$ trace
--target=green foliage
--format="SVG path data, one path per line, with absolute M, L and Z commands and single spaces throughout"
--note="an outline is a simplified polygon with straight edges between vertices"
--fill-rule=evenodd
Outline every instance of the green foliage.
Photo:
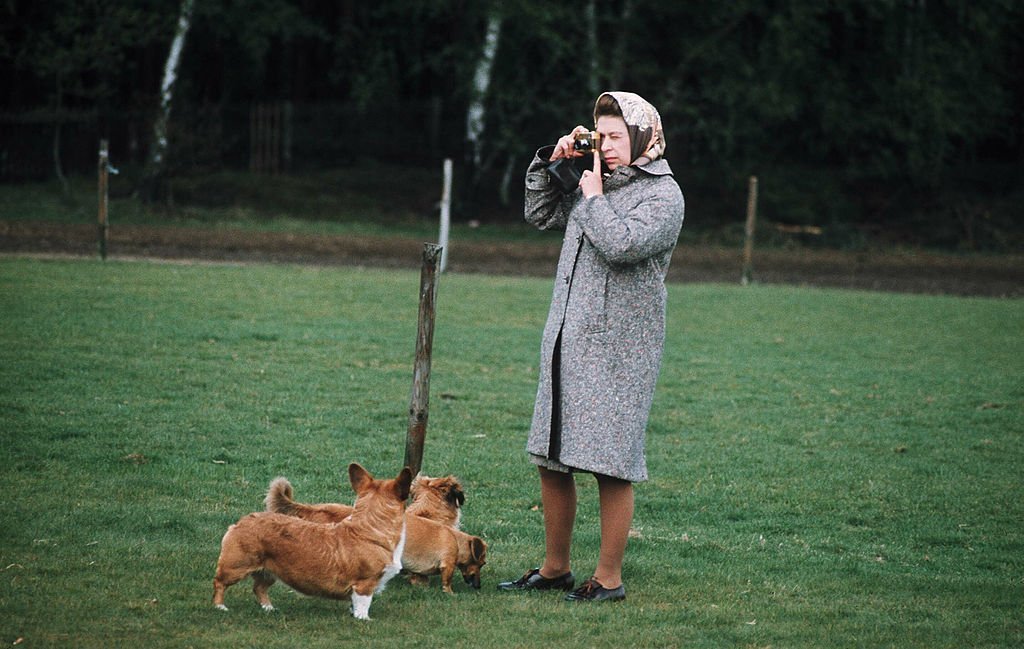
M 801 157 L 832 163 L 863 175 L 905 178 L 931 187 L 941 182 L 950 163 L 1011 139 L 1003 153 L 1013 155 L 1020 142 L 1020 130 L 1004 131 L 1020 108 L 1020 34 L 1012 29 L 1023 18 L 1019 2 L 834 2 L 749 0 L 727 3 L 653 3 L 593 1 L 593 19 L 557 3 L 520 0 L 510 3 L 409 2 L 405 0 L 313 6 L 288 0 L 252 0 L 244 3 L 206 2 L 198 6 L 183 68 L 182 81 L 192 88 L 186 101 L 200 104 L 277 97 L 299 102 L 319 99 L 352 100 L 361 108 L 395 108 L 413 101 L 443 100 L 446 110 L 463 110 L 488 11 L 501 11 L 503 36 L 490 95 L 491 120 L 502 151 L 525 156 L 537 143 L 507 135 L 559 132 L 588 112 L 594 89 L 618 84 L 648 95 L 662 110 L 674 149 L 700 164 L 748 165 Z M 93 3 L 70 3 L 44 15 L 13 3 L 6 12 L 24 28 L 0 33 L 3 49 L 31 78 L 63 74 L 67 89 L 102 82 L 113 93 L 133 52 L 155 40 L 169 39 L 178 4 L 138 0 L 123 6 L 101 8 Z
M 455 207 L 463 215 L 498 200 L 506 208 L 511 185 L 537 148 L 589 118 L 595 92 L 613 87 L 638 91 L 660 108 L 666 128 L 669 157 L 680 179 L 767 176 L 776 168 L 813 167 L 828 175 L 835 213 L 818 211 L 814 224 L 852 231 L 862 223 L 912 225 L 911 212 L 938 195 L 927 216 L 966 248 L 1000 236 L 974 237 L 943 192 L 962 181 L 965 167 L 1019 169 L 1024 139 L 1024 31 L 1024 4 L 1010 0 L 970 3 L 957 0 L 750 1 L 698 3 L 591 0 L 578 6 L 539 0 L 467 3 L 453 0 L 314 3 L 295 0 L 212 0 L 198 4 L 182 61 L 170 134 L 172 172 L 246 166 L 249 149 L 251 102 L 290 101 L 291 168 L 331 167 L 372 158 L 434 165 L 444 156 L 463 161 L 466 110 L 489 14 L 501 16 L 501 38 L 488 95 L 483 167 L 466 175 L 484 180 L 470 191 L 455 190 L 468 205 Z M 0 10 L 0 84 L 9 90 L 0 101 L 0 126 L 13 144 L 0 152 L 0 178 L 37 178 L 54 171 L 53 163 L 39 161 L 61 147 L 62 164 L 78 171 L 92 170 L 96 139 L 110 137 L 113 158 L 125 166 L 143 158 L 138 142 L 151 130 L 149 110 L 156 106 L 160 74 L 180 4 L 171 0 L 140 0 L 109 4 L 61 0 L 55 3 L 8 2 Z M 1005 223 L 1001 208 L 1017 198 L 980 181 L 959 189 L 973 209 Z M 796 198 L 783 211 L 808 211 Z M 48 129 L 67 123 L 58 139 Z M 711 193 L 734 190 L 719 183 Z
M 221 534 L 239 516 L 259 508 L 268 480 L 286 474 L 305 501 L 351 500 L 342 469 L 356 459 L 378 474 L 397 473 L 404 445 L 416 319 L 417 273 L 362 269 L 0 259 L 0 454 L 6 486 L 0 553 L 0 641 L 28 646 L 371 646 L 416 647 L 561 645 L 670 647 L 775 646 L 1010 647 L 1024 642 L 1018 606 L 1024 594 L 1021 463 L 1024 459 L 1023 314 L 1020 300 L 963 299 L 766 287 L 670 286 L 669 337 L 648 437 L 652 481 L 638 487 L 636 519 L 625 566 L 628 599 L 623 605 L 571 607 L 554 596 L 516 596 L 496 592 L 494 582 L 517 575 L 540 559 L 542 540 L 536 475 L 522 450 L 533 398 L 538 345 L 550 290 L 550 281 L 447 274 L 441 279 L 424 471 L 461 476 L 468 494 L 462 527 L 489 540 L 490 558 L 480 593 L 458 583 L 453 597 L 395 580 L 374 602 L 369 625 L 351 619 L 345 603 L 299 597 L 280 584 L 271 591 L 279 610 L 269 616 L 257 608 L 244 583 L 228 592 L 228 614 L 211 609 L 211 582 Z M 574 566 L 584 576 L 594 567 L 598 538 L 595 485 L 581 475 Z
M 132 4 L 70 1 L 57 0 L 44 7 L 8 4 L 8 19 L 25 31 L 10 27 L 0 34 L 0 50 L 14 66 L 45 82 L 51 91 L 56 87 L 55 106 L 81 108 L 107 107 L 118 93 L 120 80 L 137 62 L 131 59 L 134 52 L 159 38 L 170 22 L 166 10 L 174 3 L 136 2 Z

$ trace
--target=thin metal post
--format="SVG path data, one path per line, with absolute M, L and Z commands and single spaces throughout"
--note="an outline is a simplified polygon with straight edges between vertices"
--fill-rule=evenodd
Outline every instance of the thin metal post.
M 452 178 L 452 162 L 451 158 L 445 158 L 443 165 L 443 178 L 442 195 L 440 205 L 440 219 L 439 244 L 443 249 L 441 256 L 439 272 L 443 273 L 446 268 L 449 255 L 448 244 L 450 225 L 451 190 Z
M 416 476 L 421 467 L 429 409 L 429 387 L 438 275 L 437 267 L 444 248 L 435 244 L 425 243 L 423 251 L 420 288 L 416 350 L 405 454 L 405 463 Z

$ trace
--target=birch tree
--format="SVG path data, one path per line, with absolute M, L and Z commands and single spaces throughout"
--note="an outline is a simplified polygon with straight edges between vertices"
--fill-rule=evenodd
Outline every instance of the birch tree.
M 623 0 L 618 23 L 622 28 L 617 31 L 614 48 L 606 67 L 607 71 L 607 83 L 610 89 L 620 90 L 623 82 L 625 63 L 629 54 L 631 45 L 628 39 L 631 32 L 629 28 L 633 15 L 633 0 Z
M 601 82 L 599 76 L 601 72 L 601 54 L 598 41 L 598 22 L 596 0 L 589 0 L 585 10 L 586 40 L 589 63 L 589 73 L 587 81 L 588 94 L 596 98 L 601 89 Z M 620 34 L 620 38 L 624 38 L 624 34 Z
M 482 52 L 474 74 L 470 102 L 467 114 L 466 139 L 473 186 L 478 182 L 480 172 L 482 152 L 480 139 L 486 123 L 486 106 L 485 102 L 491 80 L 494 62 L 499 40 L 501 25 L 501 17 L 497 11 L 492 11 L 489 16 L 487 30 Z
M 160 105 L 154 124 L 153 139 L 150 150 L 149 160 L 143 183 L 143 199 L 154 200 L 157 196 L 163 178 L 168 147 L 168 127 L 174 88 L 181 56 L 187 34 L 190 28 L 194 0 L 182 0 L 180 11 L 175 33 L 164 68 L 161 86 Z

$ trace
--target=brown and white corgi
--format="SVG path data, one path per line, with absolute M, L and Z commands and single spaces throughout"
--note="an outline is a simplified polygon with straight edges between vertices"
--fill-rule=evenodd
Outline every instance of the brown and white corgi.
M 486 563 L 487 544 L 480 538 L 457 530 L 464 496 L 461 486 L 454 477 L 436 478 L 418 476 L 412 483 L 411 493 L 413 500 L 406 511 L 406 525 L 407 535 L 402 558 L 402 569 L 408 573 L 413 583 L 426 584 L 430 575 L 441 575 L 442 589 L 447 593 L 453 593 L 451 582 L 455 568 L 459 569 L 465 581 L 475 588 L 480 589 L 480 570 Z M 292 486 L 287 479 L 280 477 L 271 482 L 265 501 L 267 510 L 325 524 L 337 523 L 350 515 L 352 508 L 340 503 L 307 504 L 294 501 Z
M 254 582 L 253 591 L 259 604 L 266 610 L 273 610 L 267 591 L 277 578 L 303 594 L 338 599 L 351 598 L 353 617 L 367 620 L 373 593 L 381 591 L 392 577 L 399 572 L 406 536 L 404 510 L 412 479 L 410 470 L 406 466 L 393 480 L 377 480 L 358 464 L 352 463 L 348 469 L 350 481 L 357 497 L 349 514 L 333 524 L 320 524 L 279 513 L 263 512 L 247 515 L 229 528 L 223 537 L 214 582 L 213 604 L 225 611 L 224 596 L 226 588 L 251 575 Z

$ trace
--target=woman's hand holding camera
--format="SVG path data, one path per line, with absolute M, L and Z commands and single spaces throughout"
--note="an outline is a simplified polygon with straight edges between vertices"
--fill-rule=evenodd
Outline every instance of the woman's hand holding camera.
M 556 144 L 553 152 L 550 157 L 552 161 L 562 158 L 572 158 L 579 157 L 583 154 L 576 150 L 574 143 L 576 133 L 582 133 L 589 132 L 589 129 L 579 124 L 568 134 L 561 137 Z
M 594 163 L 593 170 L 584 171 L 580 180 L 579 185 L 585 197 L 590 198 L 591 196 L 603 194 L 603 182 L 601 174 L 601 162 L 599 150 L 595 148 L 593 152 L 593 159 Z M 590 133 L 590 129 L 578 124 L 570 133 L 559 138 L 550 157 L 552 161 L 563 158 L 571 159 L 583 156 L 584 152 L 578 151 L 575 145 L 576 135 L 580 133 Z

